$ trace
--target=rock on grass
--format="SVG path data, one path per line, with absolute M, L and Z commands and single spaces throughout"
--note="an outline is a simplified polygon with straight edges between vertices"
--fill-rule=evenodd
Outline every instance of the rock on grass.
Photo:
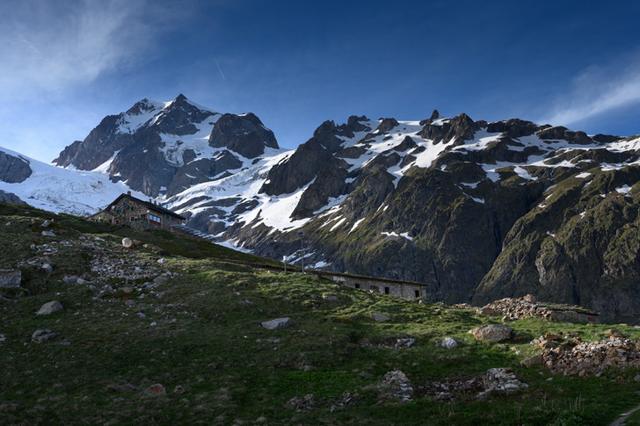
M 513 335 L 513 329 L 505 325 L 499 324 L 491 324 L 472 329 L 468 332 L 472 334 L 475 339 L 479 341 L 483 341 L 491 343 L 495 343 L 505 341 L 511 339 Z
M 32 341 L 36 343 L 42 343 L 55 339 L 58 335 L 58 334 L 48 329 L 37 329 L 32 335 Z
M 458 346 L 458 342 L 453 338 L 449 337 L 445 337 L 440 343 L 440 347 L 447 349 L 452 349 L 457 347 Z
M 58 301 L 51 301 L 42 305 L 40 309 L 37 311 L 36 315 L 41 316 L 50 315 L 52 314 L 63 310 L 63 305 Z
M 268 330 L 273 330 L 285 328 L 289 327 L 292 323 L 292 320 L 288 317 L 281 317 L 283 318 L 278 318 L 266 321 L 261 322 L 262 327 Z

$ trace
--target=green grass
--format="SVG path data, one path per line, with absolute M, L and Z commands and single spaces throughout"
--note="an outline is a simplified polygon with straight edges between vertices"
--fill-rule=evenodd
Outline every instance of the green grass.
M 542 368 L 524 369 L 518 363 L 534 349 L 527 342 L 545 332 L 574 332 L 588 340 L 600 339 L 609 325 L 584 325 L 552 323 L 531 319 L 512 322 L 519 338 L 508 344 L 488 345 L 474 342 L 466 331 L 494 319 L 477 316 L 470 311 L 438 305 L 423 305 L 341 287 L 300 273 L 285 274 L 252 267 L 266 261 L 205 243 L 164 233 L 139 233 L 92 224 L 69 216 L 56 217 L 56 239 L 73 241 L 89 233 L 116 244 L 124 234 L 155 246 L 137 249 L 131 256 L 142 261 L 152 261 L 163 255 L 168 261 L 167 268 L 181 275 L 158 288 L 161 297 L 146 296 L 130 309 L 119 296 L 97 301 L 87 287 L 63 285 L 61 276 L 86 271 L 90 258 L 72 246 L 52 257 L 56 270 L 50 277 L 35 269 L 24 275 L 29 293 L 14 302 L 0 302 L 0 332 L 8 338 L 0 348 L 0 424 L 232 424 L 237 421 L 252 424 L 262 416 L 268 424 L 437 424 L 606 424 L 640 401 L 633 378 L 637 371 L 613 371 L 600 378 L 555 377 Z M 524 393 L 481 401 L 436 402 L 422 396 L 405 405 L 377 404 L 374 386 L 387 371 L 398 368 L 405 372 L 417 388 L 429 381 L 478 375 L 493 367 L 511 367 L 531 387 Z M 10 267 L 33 255 L 29 245 L 47 241 L 39 235 L 41 219 L 50 215 L 34 209 L 0 207 L 0 267 Z M 50 328 L 68 339 L 71 345 L 30 343 L 30 335 L 37 328 Z M 291 397 L 314 393 L 318 406 L 309 412 L 296 412 L 284 406 Z M 401 336 L 414 336 L 418 344 L 402 351 L 380 347 L 376 344 Z M 270 332 L 258 326 L 261 321 L 283 316 L 292 317 L 293 327 Z M 46 318 L 33 315 L 42 303 L 55 299 L 66 305 L 64 311 Z M 345 391 L 358 394 L 357 404 L 331 413 L 330 407 Z M 161 383 L 167 388 L 167 397 L 145 397 L 141 391 L 152 383 Z M 454 350 L 441 349 L 435 343 L 444 336 L 453 336 L 463 344 Z M 640 330 L 620 324 L 617 328 L 633 338 L 640 338 Z M 383 312 L 392 318 L 381 324 L 370 319 L 371 312 Z M 112 385 L 133 384 L 133 391 L 113 391 Z M 323 292 L 338 295 L 338 302 L 323 301 Z M 185 392 L 173 392 L 178 385 Z M 144 311 L 144 319 L 135 314 Z

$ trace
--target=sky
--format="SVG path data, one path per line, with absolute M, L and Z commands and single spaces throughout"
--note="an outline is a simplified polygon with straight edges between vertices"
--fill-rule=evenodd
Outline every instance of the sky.
M 528 1 L 355 1 L 213 0 L 204 1 L 121 0 L 1 0 L 0 5 L 0 145 L 49 163 L 67 144 L 83 139 L 104 116 L 125 111 L 139 99 L 170 100 L 180 93 L 219 112 L 254 112 L 273 130 L 281 146 L 291 148 L 306 141 L 325 119 L 343 123 L 349 115 L 417 120 L 428 117 L 435 107 L 446 117 L 465 112 L 475 119 L 498 120 L 516 117 L 598 133 L 627 135 L 640 133 L 640 31 L 636 22 L 640 12 L 640 2 Z

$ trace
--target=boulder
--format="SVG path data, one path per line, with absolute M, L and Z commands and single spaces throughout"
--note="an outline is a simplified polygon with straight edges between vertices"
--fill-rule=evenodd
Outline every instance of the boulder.
M 55 339 L 58 335 L 58 334 L 48 329 L 39 329 L 35 331 L 34 332 L 31 338 L 33 342 L 38 343 L 42 343 Z
M 457 347 L 458 343 L 454 338 L 450 337 L 445 337 L 440 343 L 440 347 L 447 349 L 453 349 Z
M 133 240 L 127 237 L 123 238 L 121 243 L 124 248 L 132 248 L 133 246 Z
M 261 322 L 262 327 L 268 330 L 273 330 L 287 328 L 292 324 L 292 320 L 288 317 L 281 317 L 283 318 L 278 318 L 266 321 Z
M 85 282 L 87 281 L 80 277 L 73 275 L 65 275 L 63 278 L 63 282 L 66 284 L 77 284 L 81 285 L 87 283 Z
M 43 316 L 52 314 L 63 310 L 63 305 L 58 301 L 51 301 L 42 305 L 40 309 L 37 311 L 36 315 Z
M 22 274 L 20 270 L 12 270 L 0 269 L 0 289 L 15 289 L 20 288 L 22 279 Z
M 41 235 L 44 237 L 55 237 L 56 235 L 53 231 L 47 230 L 45 230 L 41 232 Z
M 505 325 L 499 324 L 491 324 L 472 329 L 468 332 L 473 335 L 476 340 L 494 343 L 505 341 L 510 339 L 513 335 L 513 329 Z

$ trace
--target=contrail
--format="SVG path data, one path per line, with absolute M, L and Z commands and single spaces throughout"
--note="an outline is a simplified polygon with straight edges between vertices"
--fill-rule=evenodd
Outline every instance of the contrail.
M 226 81 L 226 79 L 225 74 L 224 74 L 218 61 L 216 59 L 216 65 L 219 72 L 222 78 L 222 79 Z

